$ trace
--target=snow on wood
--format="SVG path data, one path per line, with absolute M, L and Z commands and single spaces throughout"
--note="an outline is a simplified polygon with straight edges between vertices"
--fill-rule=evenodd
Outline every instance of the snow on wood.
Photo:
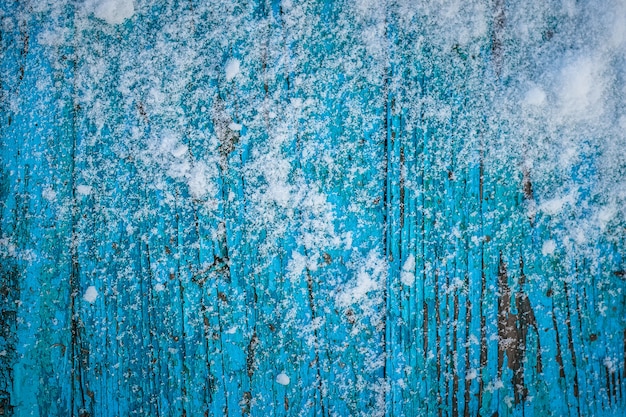
M 465 1 L 242 1 L 62 0 L 43 2 L 0 2 L 0 416 L 243 416 L 622 415 L 626 409 L 626 294 L 626 189 L 625 80 L 626 8 L 620 1 L 545 2 Z

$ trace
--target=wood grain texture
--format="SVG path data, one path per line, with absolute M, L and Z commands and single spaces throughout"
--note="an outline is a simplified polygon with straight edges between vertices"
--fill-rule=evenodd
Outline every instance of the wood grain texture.
M 585 15 L 568 14 L 559 5 L 536 1 L 520 7 L 504 1 L 439 2 L 265 1 L 134 1 L 135 15 L 117 25 L 95 18 L 87 3 L 6 1 L 1 3 L 0 238 L 0 415 L 13 416 L 535 416 L 611 416 L 626 413 L 625 213 L 622 207 L 604 212 L 609 181 L 624 182 L 624 162 L 607 174 L 604 142 L 622 144 L 623 137 L 602 129 L 577 130 L 575 122 L 551 124 L 507 98 L 523 83 L 515 74 L 538 75 L 550 59 L 579 49 L 576 26 Z M 580 153 L 560 168 L 545 168 L 573 143 Z M 625 74 L 620 58 L 606 58 L 617 80 Z M 603 226 L 583 228 L 589 218 L 597 219 Z M 560 200 L 554 190 L 574 190 Z M 94 300 L 86 296 L 91 285 L 98 293 Z M 518 14 L 534 16 L 523 25 Z

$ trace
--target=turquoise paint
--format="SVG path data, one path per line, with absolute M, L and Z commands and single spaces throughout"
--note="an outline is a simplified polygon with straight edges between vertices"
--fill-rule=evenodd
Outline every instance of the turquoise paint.
M 502 415 L 620 415 L 625 410 L 624 210 L 617 204 L 603 227 L 591 225 L 585 242 L 572 227 L 593 220 L 612 200 L 610 184 L 623 182 L 623 162 L 608 164 L 608 142 L 623 150 L 623 134 L 601 116 L 586 123 L 603 128 L 575 133 L 576 121 L 544 108 L 545 118 L 516 103 L 529 78 L 558 98 L 559 90 L 545 73 L 561 74 L 571 56 L 585 52 L 575 28 L 585 16 L 595 18 L 593 1 L 579 5 L 579 14 L 569 14 L 554 3 L 519 5 L 466 2 L 455 25 L 446 24 L 445 11 L 428 3 L 374 2 L 369 9 L 359 2 L 173 2 L 135 2 L 135 15 L 118 25 L 109 25 L 78 4 L 39 5 L 10 2 L 2 3 L 1 255 L 2 332 L 0 336 L 0 415 L 153 416 L 220 415 Z M 548 201 L 575 189 L 577 202 L 556 212 L 543 208 Z M 579 156 L 550 171 L 550 164 L 573 143 Z M 454 39 L 472 18 L 484 19 L 485 29 Z M 620 99 L 606 93 L 611 121 L 619 117 Z M 224 69 L 236 58 L 242 71 L 229 80 Z M 605 60 L 616 75 L 624 72 L 618 57 Z M 91 285 L 99 294 L 92 304 L 82 297 Z M 555 242 L 555 253 L 542 253 L 549 239 Z M 502 9 L 507 20 L 503 29 L 495 18 Z M 276 382 L 282 372 L 290 377 L 287 386 Z M 530 23 L 518 15 L 533 11 Z

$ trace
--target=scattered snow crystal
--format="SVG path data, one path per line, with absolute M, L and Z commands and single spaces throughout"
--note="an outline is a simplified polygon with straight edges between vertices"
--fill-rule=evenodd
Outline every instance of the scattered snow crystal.
M 282 372 L 276 377 L 276 381 L 277 383 L 285 386 L 289 384 L 290 382 L 290 378 L 283 372 Z
M 94 286 L 89 286 L 86 290 L 83 296 L 83 299 L 89 303 L 92 304 L 94 303 L 98 296 L 98 292 Z
M 51 188 L 44 188 L 42 192 L 42 197 L 48 201 L 52 202 L 56 201 L 57 193 Z
M 556 248 L 556 244 L 554 240 L 548 240 L 543 243 L 542 248 L 542 254 L 545 256 L 553 254 Z
M 294 251 L 290 260 L 287 267 L 287 270 L 291 279 L 295 280 L 295 279 L 300 277 L 304 271 L 307 266 L 307 257 L 301 254 L 296 251 Z
M 384 259 L 377 256 L 376 252 L 372 250 L 356 275 L 356 280 L 346 290 L 339 294 L 337 302 L 341 306 L 347 306 L 356 303 L 366 302 L 368 298 L 368 293 L 380 290 L 383 285 L 386 278 L 386 271 L 387 265 Z
M 181 145 L 171 150 L 171 154 L 176 158 L 182 158 L 187 153 L 188 149 L 189 148 L 185 145 Z
M 524 101 L 527 104 L 533 106 L 541 106 L 545 103 L 546 99 L 546 94 L 544 90 L 536 86 L 529 90 L 526 94 Z
M 604 81 L 602 77 L 602 67 L 603 63 L 602 59 L 594 59 L 590 57 L 583 56 L 563 68 L 560 74 L 560 80 L 561 84 L 559 89 L 560 109 L 563 115 L 568 116 L 572 116 L 578 119 L 584 119 L 597 116 L 602 110 L 603 105 L 602 101 L 603 99 Z
M 576 195 L 574 192 L 570 192 L 570 193 L 562 197 L 558 197 L 545 201 L 541 204 L 539 208 L 544 212 L 550 215 L 555 215 L 561 212 L 566 205 L 573 205 L 576 200 Z
M 236 59 L 232 59 L 227 62 L 225 69 L 226 80 L 230 82 L 234 79 L 234 77 L 238 75 L 240 71 L 240 61 Z
M 411 254 L 406 260 L 402 268 L 401 275 L 401 280 L 404 285 L 410 286 L 414 284 L 415 278 L 415 269 L 416 263 L 415 256 Z
M 90 195 L 92 192 L 92 187 L 87 185 L 78 185 L 76 188 L 76 192 L 81 195 Z
M 604 361 L 603 362 L 609 373 L 612 374 L 616 372 L 617 370 L 617 360 L 614 358 L 609 357 L 605 357 Z
M 191 196 L 197 199 L 203 198 L 207 195 L 212 195 L 218 192 L 212 179 L 215 175 L 214 168 L 210 167 L 202 161 L 199 161 L 191 168 L 187 176 L 187 182 Z

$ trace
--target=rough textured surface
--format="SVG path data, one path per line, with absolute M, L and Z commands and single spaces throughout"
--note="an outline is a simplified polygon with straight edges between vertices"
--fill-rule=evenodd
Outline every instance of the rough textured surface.
M 626 413 L 626 318 L 625 281 L 626 193 L 625 78 L 626 10 L 619 2 L 504 1 L 147 1 L 105 0 L 81 2 L 1 1 L 0 6 L 0 262 L 0 416 L 348 416 L 548 416 L 621 415 Z

